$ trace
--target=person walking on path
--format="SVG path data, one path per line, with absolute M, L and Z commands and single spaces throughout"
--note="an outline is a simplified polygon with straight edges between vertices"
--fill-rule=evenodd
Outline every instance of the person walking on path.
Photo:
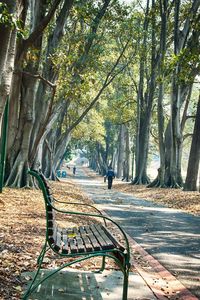
M 73 173 L 75 176 L 76 172 L 76 166 L 74 166 L 73 169 Z
M 112 184 L 113 180 L 115 177 L 114 171 L 113 170 L 110 166 L 107 173 L 108 185 L 108 189 L 111 189 L 112 188 Z

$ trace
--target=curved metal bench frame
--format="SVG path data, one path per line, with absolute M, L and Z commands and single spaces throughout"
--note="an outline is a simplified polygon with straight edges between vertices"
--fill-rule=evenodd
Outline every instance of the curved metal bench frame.
M 100 271 L 103 271 L 105 266 L 105 258 L 108 257 L 113 259 L 117 264 L 120 268 L 124 275 L 123 286 L 122 300 L 127 300 L 128 283 L 128 279 L 130 266 L 130 251 L 128 239 L 125 233 L 121 227 L 114 221 L 110 218 L 104 215 L 95 207 L 91 205 L 75 202 L 68 202 L 60 201 L 54 198 L 53 197 L 54 202 L 66 204 L 78 205 L 82 205 L 91 207 L 98 211 L 98 214 L 81 212 L 77 212 L 65 210 L 56 207 L 51 203 L 46 183 L 45 183 L 43 174 L 37 171 L 33 170 L 29 170 L 28 173 L 36 178 L 40 187 L 42 191 L 45 203 L 46 215 L 46 236 L 45 241 L 39 256 L 37 260 L 38 268 L 32 281 L 30 285 L 24 295 L 22 299 L 27 300 L 30 295 L 39 285 L 58 272 L 64 268 L 70 266 L 75 263 L 83 261 L 89 259 L 93 257 L 102 256 L 102 266 Z M 120 231 L 123 237 L 124 237 L 125 249 L 115 248 L 107 250 L 103 250 L 103 249 L 95 251 L 80 253 L 61 253 L 54 248 L 49 238 L 49 216 L 48 212 L 50 208 L 56 212 L 61 213 L 65 215 L 78 215 L 92 217 L 102 218 L 106 226 L 106 221 L 112 222 Z M 41 269 L 44 258 L 46 253 L 50 249 L 61 257 L 65 257 L 75 258 L 74 260 L 64 264 L 60 267 L 50 272 L 47 276 L 40 280 L 36 282 L 36 278 L 37 278 Z

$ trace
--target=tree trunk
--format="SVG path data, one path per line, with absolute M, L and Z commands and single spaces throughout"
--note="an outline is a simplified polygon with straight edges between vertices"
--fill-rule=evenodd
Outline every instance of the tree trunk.
M 5 106 L 7 96 L 11 93 L 10 92 L 12 78 L 14 66 L 14 60 L 16 44 L 16 29 L 13 29 L 10 34 L 9 43 L 9 47 L 7 51 L 6 60 L 4 63 L 2 72 L 0 80 L 0 126 L 1 128 L 2 117 Z
M 164 133 L 164 115 L 163 108 L 164 86 L 165 79 L 164 74 L 164 62 L 166 50 L 167 27 L 167 18 L 168 2 L 169 1 L 165 0 L 164 1 L 160 1 L 160 13 L 161 21 L 160 42 L 160 56 L 158 66 L 158 75 L 159 79 L 158 94 L 157 111 L 158 129 L 159 148 L 160 160 L 160 166 L 158 170 L 158 175 L 156 179 L 151 182 L 148 186 L 148 187 L 152 187 L 156 186 L 165 187 L 164 181 L 165 175 L 165 154 Z
M 141 149 L 136 159 L 136 170 L 135 177 L 132 183 L 135 184 L 149 184 L 150 181 L 147 175 L 147 162 L 149 143 L 149 132 L 150 126 L 151 112 L 146 112 L 145 116 L 141 116 L 141 122 L 139 140 L 139 149 Z
M 143 30 L 144 34 L 143 36 L 142 45 L 140 45 L 141 49 L 143 50 L 140 59 L 140 65 L 139 70 L 140 68 L 139 83 L 137 95 L 137 126 L 136 137 L 135 158 L 136 172 L 135 177 L 133 180 L 133 184 L 137 183 L 137 179 L 139 171 L 139 157 L 141 149 L 140 148 L 140 133 L 142 124 L 141 119 L 141 115 L 144 105 L 144 89 L 145 69 L 146 58 L 147 48 L 147 34 L 149 23 L 148 19 L 149 11 L 149 1 L 147 1 L 146 7 L 145 20 L 144 18 Z
M 2 116 L 4 109 L 7 97 L 10 93 L 11 84 L 14 67 L 14 60 L 16 48 L 16 37 L 17 31 L 14 25 L 8 22 L 4 24 L 2 22 L 0 25 L 0 38 L 1 42 L 0 53 L 0 125 L 2 121 Z M 15 1 L 11 0 L 5 0 L 1 3 L 7 5 L 8 12 L 14 19 L 18 20 L 22 10 L 24 6 L 24 4 L 22 0 Z
M 20 132 L 20 151 L 18 147 L 18 143 L 16 143 L 17 150 L 16 148 L 14 152 L 17 156 L 13 159 L 13 163 L 11 171 L 6 183 L 8 185 L 14 187 L 22 187 L 26 185 L 27 175 L 26 175 L 28 164 L 28 157 L 31 131 L 33 126 L 34 116 L 34 112 L 33 107 L 34 103 L 32 98 L 34 93 L 35 79 L 31 78 L 24 78 L 23 81 L 24 91 L 23 89 L 22 97 L 23 101 L 21 109 L 21 116 L 22 116 L 20 128 L 21 128 Z
M 155 25 L 155 20 L 153 15 L 151 21 L 152 25 L 151 46 L 151 57 L 150 78 L 147 82 L 147 86 L 146 88 L 145 95 L 143 95 L 144 75 L 144 57 L 141 57 L 140 69 L 141 67 L 142 69 L 140 72 L 140 78 L 138 95 L 137 99 L 138 113 L 137 117 L 138 123 L 136 143 L 136 173 L 135 177 L 132 182 L 134 184 L 148 184 L 150 181 L 147 175 L 147 163 L 149 143 L 149 135 L 152 110 L 154 95 L 156 84 L 157 61 L 156 56 L 156 51 L 155 44 L 156 46 Z M 147 32 L 148 26 L 148 20 L 149 16 L 148 7 L 148 1 L 147 4 L 147 9 L 144 24 L 144 28 Z M 144 36 L 143 48 L 147 49 L 146 40 L 145 36 L 147 33 Z M 155 13 L 155 1 L 152 1 L 152 12 Z M 142 84 L 142 90 L 140 86 L 141 86 Z
M 65 152 L 66 148 L 69 143 L 71 138 L 71 134 L 66 132 L 60 137 L 59 141 L 56 146 L 55 151 L 53 155 L 53 159 L 52 170 L 52 176 L 55 176 L 57 168 L 58 168 L 59 164 L 63 157 L 63 155 Z
M 129 130 L 127 126 L 125 126 L 125 154 L 123 175 L 123 181 L 124 179 L 127 183 L 129 180 L 130 164 L 130 147 L 129 134 Z
M 6 182 L 7 185 L 12 186 L 23 187 L 28 177 L 24 175 L 27 169 L 27 165 L 29 160 L 29 155 L 31 134 L 33 127 L 35 116 L 35 102 L 36 80 L 34 77 L 27 75 L 27 73 L 33 74 L 37 73 L 39 66 L 41 49 L 42 45 L 42 35 L 39 38 L 35 40 L 32 46 L 38 52 L 35 52 L 35 59 L 27 60 L 26 73 L 22 73 L 21 92 L 21 105 L 19 117 L 19 123 L 18 132 L 16 136 L 14 144 L 12 145 L 13 151 L 11 151 L 12 157 L 10 158 L 9 165 L 10 174 Z M 34 26 L 38 27 L 37 26 L 43 19 L 46 11 L 46 7 L 40 1 L 40 4 L 34 12 L 33 16 L 34 22 Z M 33 27 L 34 32 L 35 27 Z
M 193 133 L 192 143 L 191 146 L 189 158 L 187 172 L 186 180 L 184 186 L 184 190 L 187 191 L 196 191 L 197 189 L 197 178 L 199 169 L 200 153 L 200 95 L 199 97 L 195 121 Z
M 118 141 L 118 153 L 117 168 L 117 172 L 116 176 L 117 178 L 121 178 L 123 174 L 124 154 L 125 156 L 125 127 L 122 123 L 122 125 L 120 125 L 120 129 Z
M 170 175 L 168 179 L 168 184 L 172 187 L 176 188 L 181 187 L 183 183 L 181 173 L 181 157 L 182 143 L 183 139 L 182 137 L 180 117 L 180 112 L 181 106 L 185 100 L 184 91 L 189 92 L 190 84 L 184 86 L 184 83 L 180 84 L 179 77 L 181 66 L 178 59 L 173 73 L 172 82 L 172 86 L 171 109 L 171 122 L 170 126 L 171 132 L 171 145 L 170 154 L 171 152 L 169 171 L 170 171 Z M 200 1 L 194 0 L 190 12 L 191 16 L 190 16 L 186 19 L 182 30 L 180 30 L 180 22 L 179 18 L 180 4 L 180 0 L 175 1 L 174 20 L 174 55 L 178 56 L 183 49 L 187 47 L 191 43 L 187 44 L 188 40 L 189 33 L 191 29 L 190 22 L 191 24 L 191 18 L 192 15 L 194 17 L 200 5 Z M 192 35 L 192 40 L 196 36 Z

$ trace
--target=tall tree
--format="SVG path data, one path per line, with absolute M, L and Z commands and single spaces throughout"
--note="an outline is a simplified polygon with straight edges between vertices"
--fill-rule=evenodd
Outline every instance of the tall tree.
M 153 103 L 155 90 L 156 86 L 156 82 L 157 66 L 158 62 L 156 50 L 155 11 L 155 1 L 152 1 L 152 5 L 151 10 L 152 18 L 150 18 L 150 14 L 149 1 L 147 1 L 145 16 L 143 26 L 143 33 L 142 48 L 142 54 L 140 58 L 140 72 L 138 88 L 137 103 L 137 122 L 136 145 L 136 170 L 135 177 L 133 180 L 133 184 L 145 184 L 149 183 L 149 179 L 147 175 L 147 163 L 149 142 L 150 124 L 151 120 Z M 148 65 L 148 60 L 147 56 L 148 50 L 148 36 L 150 24 L 149 25 L 149 20 L 151 20 L 151 44 L 150 65 Z M 145 90 L 145 76 L 147 76 L 146 80 L 147 82 Z M 149 74 L 146 74 L 146 69 L 149 69 Z
M 170 160 L 166 159 L 167 165 L 165 165 L 165 182 L 166 186 L 175 187 L 180 187 L 183 183 L 181 173 L 181 160 L 182 142 L 181 121 L 180 116 L 181 108 L 185 100 L 187 95 L 190 91 L 190 87 L 191 83 L 187 84 L 184 81 L 180 80 L 181 74 L 185 66 L 181 65 L 181 60 L 177 59 L 174 69 L 172 77 L 171 109 L 170 128 L 170 133 L 168 130 L 167 134 L 170 139 L 165 139 L 170 147 Z M 194 0 L 190 9 L 190 13 L 184 23 L 183 25 L 180 20 L 180 7 L 181 1 L 175 1 L 174 14 L 174 36 L 173 40 L 174 44 L 174 56 L 178 58 L 182 51 L 188 47 L 188 43 L 191 44 L 190 37 L 196 39 L 196 35 L 190 33 L 196 30 L 195 25 L 198 19 L 196 14 L 200 5 L 200 1 Z M 191 73 L 196 69 L 196 65 Z M 182 26 L 182 30 L 179 28 Z M 194 77 L 190 77 L 193 79 Z
M 12 130 L 9 139 L 8 147 L 10 148 L 7 167 L 7 185 L 20 187 L 26 185 L 26 180 L 27 176 L 26 174 L 29 158 L 29 151 L 31 140 L 31 134 L 33 127 L 35 114 L 36 86 L 37 75 L 40 65 L 40 60 L 42 49 L 42 39 L 44 30 L 52 18 L 56 9 L 61 1 L 59 0 L 55 0 L 46 15 L 46 12 L 48 7 L 46 1 L 42 1 L 38 2 L 32 1 L 32 10 L 30 34 L 28 38 L 19 41 L 16 53 L 15 64 L 15 75 L 13 78 L 12 87 L 12 93 L 10 97 L 11 105 L 16 109 L 12 116 L 12 109 L 10 114 L 13 118 L 10 118 Z M 13 125 L 13 121 L 17 122 Z M 23 20 L 25 23 L 25 16 Z M 23 71 L 23 65 L 25 66 Z M 25 59 L 26 65 L 24 62 Z
M 159 10 L 161 22 L 160 23 L 160 35 L 159 39 L 160 43 L 159 47 L 158 70 L 157 79 L 158 83 L 157 112 L 158 135 L 159 147 L 160 161 L 160 165 L 157 178 L 151 182 L 148 186 L 149 187 L 157 186 L 164 187 L 165 185 L 165 154 L 164 131 L 164 119 L 163 102 L 165 82 L 165 69 L 164 67 L 166 51 L 167 43 L 167 22 L 169 13 L 168 0 L 161 0 L 163 1 L 159 1 Z

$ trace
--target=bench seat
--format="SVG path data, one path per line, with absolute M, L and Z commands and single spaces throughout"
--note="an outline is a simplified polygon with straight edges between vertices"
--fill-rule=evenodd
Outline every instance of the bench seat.
M 102 250 L 111 250 L 115 248 L 124 251 L 125 249 L 111 234 L 103 225 L 95 224 L 65 229 L 59 227 L 56 223 L 55 227 L 49 228 L 49 241 L 52 247 L 56 252 L 60 252 L 64 254 L 77 253 L 89 253 Z

